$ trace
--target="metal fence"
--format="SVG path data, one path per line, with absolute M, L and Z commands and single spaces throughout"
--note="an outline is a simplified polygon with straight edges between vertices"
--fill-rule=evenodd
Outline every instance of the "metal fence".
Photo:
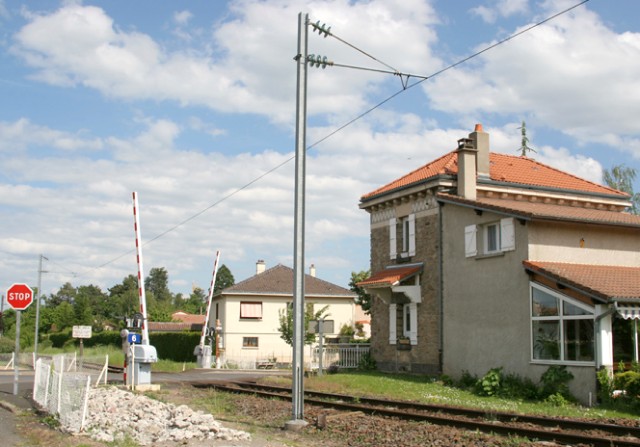
M 92 385 L 96 386 L 107 381 L 108 357 L 78 359 L 75 355 L 58 355 L 51 358 L 40 358 L 36 361 L 33 394 L 34 401 L 47 412 L 58 417 L 62 425 L 71 432 L 79 432 L 83 429 L 86 417 L 89 392 Z
M 319 346 L 315 346 L 312 352 L 312 369 L 319 368 L 321 364 L 323 368 L 354 369 L 359 367 L 364 356 L 369 354 L 370 344 L 363 344 L 355 343 L 353 344 L 334 344 L 323 346 L 321 350 Z
M 369 354 L 370 344 L 330 344 L 322 347 L 322 362 L 320 362 L 320 349 L 318 345 L 310 346 L 305 349 L 305 370 L 317 370 L 321 363 L 324 368 L 333 367 L 343 369 L 354 369 L 359 367 L 363 356 Z M 286 369 L 291 368 L 292 356 L 292 351 L 290 350 L 276 352 L 271 350 L 267 351 L 253 350 L 226 350 L 223 354 L 221 364 L 223 368 L 244 370 L 251 369 Z

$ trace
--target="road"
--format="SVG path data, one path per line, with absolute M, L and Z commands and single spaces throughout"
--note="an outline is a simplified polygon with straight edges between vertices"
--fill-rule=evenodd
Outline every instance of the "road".
M 18 383 L 18 394 L 14 396 L 14 374 L 13 370 L 0 370 L 0 432 L 2 435 L 2 446 L 12 447 L 22 445 L 24 440 L 17 434 L 16 427 L 18 414 L 23 411 L 28 411 L 32 409 L 31 398 L 33 383 L 33 371 L 20 371 Z

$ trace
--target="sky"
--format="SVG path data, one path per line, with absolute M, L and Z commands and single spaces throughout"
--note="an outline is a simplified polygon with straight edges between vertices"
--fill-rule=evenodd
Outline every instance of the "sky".
M 42 284 L 42 293 L 54 293 L 65 283 L 99 286 L 105 291 L 137 271 L 132 194 L 137 191 L 144 276 L 154 267 L 167 269 L 171 292 L 188 295 L 194 286 L 209 289 L 216 250 L 238 282 L 255 274 L 256 260 L 293 267 L 297 49 L 298 13 L 332 30 L 329 38 L 309 30 L 307 50 L 343 66 L 308 67 L 305 238 L 305 269 L 314 264 L 318 277 L 347 288 L 352 272 L 370 268 L 369 215 L 358 207 L 361 196 L 449 152 L 480 123 L 490 135 L 492 151 L 519 155 L 523 120 L 535 160 L 602 184 L 603 170 L 622 164 L 640 171 L 640 6 L 636 0 L 590 1 L 454 67 L 442 70 L 574 5 L 581 0 L 458 0 L 352 0 L 104 1 L 0 0 L 0 289 L 3 294 L 12 283 Z M 411 74 L 407 79 L 386 72 Z

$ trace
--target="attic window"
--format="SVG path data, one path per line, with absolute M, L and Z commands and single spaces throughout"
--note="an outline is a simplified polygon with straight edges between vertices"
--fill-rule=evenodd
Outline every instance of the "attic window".
M 240 302 L 240 319 L 262 319 L 262 302 Z

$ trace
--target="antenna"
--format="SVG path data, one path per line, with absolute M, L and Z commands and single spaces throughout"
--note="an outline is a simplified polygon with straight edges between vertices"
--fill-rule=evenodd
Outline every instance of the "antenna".
M 534 149 L 528 146 L 529 140 L 526 134 L 526 124 L 524 120 L 523 119 L 522 124 L 522 126 L 518 128 L 521 129 L 521 146 L 519 150 L 521 152 L 521 156 L 526 157 L 528 151 L 532 152 L 537 153 Z

